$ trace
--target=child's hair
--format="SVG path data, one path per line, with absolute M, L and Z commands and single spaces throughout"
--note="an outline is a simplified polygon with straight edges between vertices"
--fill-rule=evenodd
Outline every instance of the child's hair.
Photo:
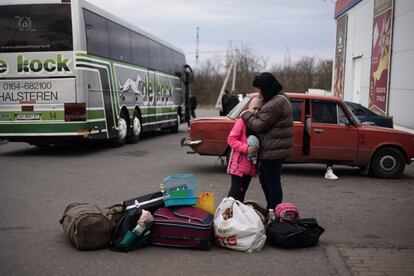
M 263 104 L 263 99 L 260 97 L 256 97 L 252 99 L 249 105 L 249 109 L 257 108 L 261 108 Z

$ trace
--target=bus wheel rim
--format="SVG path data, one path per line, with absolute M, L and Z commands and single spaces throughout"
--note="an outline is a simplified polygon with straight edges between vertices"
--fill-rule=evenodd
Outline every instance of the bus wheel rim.
M 120 118 L 119 117 L 118 128 L 118 135 L 120 139 L 124 139 L 126 137 L 127 133 L 127 124 L 125 120 L 126 119 Z
M 134 136 L 139 136 L 141 132 L 141 125 L 139 119 L 136 117 L 134 117 L 133 122 L 133 132 Z

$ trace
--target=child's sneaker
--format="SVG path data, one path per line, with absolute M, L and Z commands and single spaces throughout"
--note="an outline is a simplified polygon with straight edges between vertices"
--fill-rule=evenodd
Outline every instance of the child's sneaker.
M 327 170 L 324 177 L 325 179 L 334 180 L 338 179 L 340 177 L 338 177 L 333 173 L 332 169 L 327 169 Z

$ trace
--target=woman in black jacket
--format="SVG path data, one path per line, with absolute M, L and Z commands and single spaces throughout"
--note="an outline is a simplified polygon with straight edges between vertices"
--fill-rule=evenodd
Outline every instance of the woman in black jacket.
M 251 111 L 245 112 L 242 117 L 248 127 L 258 135 L 260 140 L 259 163 L 259 178 L 267 203 L 267 209 L 274 209 L 276 205 L 282 202 L 283 194 L 281 183 L 281 171 L 283 162 L 293 153 L 293 114 L 292 107 L 288 98 L 282 91 L 282 86 L 272 74 L 268 73 L 262 73 L 254 79 L 253 86 L 259 88 L 264 104 L 259 112 L 254 117 Z

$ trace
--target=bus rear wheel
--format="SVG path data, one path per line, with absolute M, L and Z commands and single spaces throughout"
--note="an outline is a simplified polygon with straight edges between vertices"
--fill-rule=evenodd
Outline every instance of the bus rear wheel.
M 142 131 L 142 127 L 141 120 L 138 113 L 135 112 L 132 119 L 131 127 L 129 128 L 128 129 L 129 132 L 128 137 L 128 142 L 133 144 L 138 142 Z
M 111 141 L 111 145 L 117 147 L 123 146 L 125 144 L 127 136 L 127 132 L 128 126 L 124 112 L 123 111 L 120 115 L 118 122 L 117 133 L 118 131 L 117 137 L 116 137 Z
M 178 133 L 179 131 L 180 117 L 178 113 L 177 115 L 177 120 L 175 125 L 170 128 L 171 132 L 174 133 Z

